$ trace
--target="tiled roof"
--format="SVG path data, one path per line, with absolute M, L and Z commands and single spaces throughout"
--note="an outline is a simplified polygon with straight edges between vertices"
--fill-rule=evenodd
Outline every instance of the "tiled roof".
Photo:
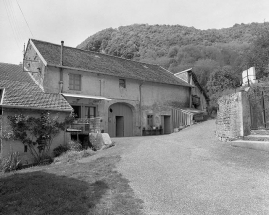
M 42 90 L 33 80 L 27 72 L 22 72 L 22 66 L 4 63 L 0 63 L 0 88 L 5 89 L 2 105 L 27 108 L 31 108 L 57 110 L 62 111 L 73 110 L 69 104 L 64 97 L 59 94 L 45 93 Z
M 109 55 L 99 53 L 95 52 L 87 51 L 75 48 L 64 46 L 63 57 L 63 65 L 69 67 L 82 69 L 89 70 L 93 72 L 116 76 L 126 78 L 136 79 L 146 81 L 154 82 L 177 85 L 187 86 L 192 87 L 189 84 L 177 78 L 171 73 L 164 69 L 158 65 L 144 63 L 125 59 Z M 31 40 L 42 56 L 49 65 L 60 65 L 60 58 L 61 46 L 54 44 L 37 40 L 31 39 Z

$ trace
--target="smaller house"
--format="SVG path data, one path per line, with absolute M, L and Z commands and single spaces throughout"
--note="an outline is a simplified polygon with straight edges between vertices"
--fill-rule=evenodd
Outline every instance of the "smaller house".
M 29 116 L 38 117 L 42 111 L 49 111 L 53 115 L 59 114 L 58 115 L 61 121 L 62 120 L 71 113 L 73 109 L 62 95 L 58 93 L 45 93 L 35 82 L 30 73 L 24 72 L 22 66 L 4 63 L 0 63 L 0 136 L 2 136 L 3 132 L 10 130 L 8 116 L 23 114 Z M 33 159 L 28 148 L 18 141 L 7 141 L 3 139 L 0 139 L 0 158 L 5 158 L 12 152 L 19 152 L 23 163 L 31 163 Z M 70 135 L 62 131 L 54 140 L 51 147 L 51 150 L 57 146 L 64 143 L 65 141 L 69 141 Z
M 178 78 L 190 84 L 196 86 L 193 88 L 191 88 L 191 94 L 192 98 L 190 101 L 190 107 L 203 111 L 206 111 L 207 108 L 209 103 L 209 98 L 206 93 L 205 91 L 199 83 L 195 74 L 192 70 L 192 68 L 173 74 Z
M 200 115 L 202 111 L 203 112 L 207 112 L 208 107 L 209 103 L 209 98 L 206 93 L 205 91 L 199 83 L 196 75 L 192 70 L 192 68 L 185 70 L 174 74 L 176 77 L 182 80 L 191 85 L 192 85 L 196 86 L 190 89 L 191 92 L 190 93 L 191 100 L 190 98 L 190 108 L 186 109 L 186 110 L 191 112 L 195 114 L 193 115 Z

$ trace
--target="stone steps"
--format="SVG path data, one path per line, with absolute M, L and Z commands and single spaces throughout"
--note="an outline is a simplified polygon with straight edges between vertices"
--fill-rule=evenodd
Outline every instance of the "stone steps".
M 269 130 L 263 130 L 265 129 L 261 130 L 251 130 L 251 135 L 269 135 Z
M 269 130 L 252 130 L 250 135 L 242 137 L 244 138 L 242 139 L 231 141 L 231 144 L 232 146 L 241 147 L 253 149 L 265 151 L 268 151 L 269 153 Z
M 254 134 L 246 136 L 245 137 L 244 135 L 243 140 L 258 141 L 269 141 L 269 135 L 257 135 L 259 134 L 255 135 Z
M 261 141 L 245 140 L 234 140 L 236 141 L 231 141 L 231 145 L 233 146 L 247 148 L 254 149 L 258 150 L 267 151 L 269 152 L 269 141 Z

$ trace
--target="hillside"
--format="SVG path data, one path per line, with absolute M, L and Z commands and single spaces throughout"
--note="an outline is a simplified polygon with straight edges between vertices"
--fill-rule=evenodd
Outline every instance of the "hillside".
M 168 69 L 173 72 L 178 72 L 188 68 L 192 67 L 203 87 L 206 88 L 211 72 L 220 68 L 227 68 L 231 71 L 239 78 L 242 71 L 248 68 L 245 61 L 246 57 L 245 54 L 250 48 L 251 44 L 255 41 L 257 37 L 264 29 L 269 27 L 269 22 L 264 23 L 236 24 L 231 28 L 200 30 L 193 27 L 188 27 L 177 25 L 159 25 L 137 24 L 126 26 L 122 26 L 116 29 L 111 28 L 105 29 L 89 37 L 76 47 L 83 49 L 100 52 L 133 60 L 151 63 L 158 64 Z

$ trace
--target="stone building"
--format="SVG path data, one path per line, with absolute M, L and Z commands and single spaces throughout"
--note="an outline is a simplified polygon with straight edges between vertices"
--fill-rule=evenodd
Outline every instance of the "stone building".
M 53 115 L 58 115 L 60 120 L 62 120 L 72 112 L 72 108 L 63 96 L 58 93 L 53 93 L 45 92 L 36 83 L 29 72 L 23 72 L 22 65 L 17 65 L 2 63 L 0 63 L 0 137 L 6 131 L 10 131 L 8 116 L 12 116 L 22 114 L 26 116 L 31 116 L 38 117 L 42 111 L 49 111 Z M 20 157 L 23 163 L 30 163 L 34 160 L 30 153 L 29 149 L 20 142 L 16 141 L 8 141 L 0 138 L 0 158 L 4 158 L 11 152 L 20 152 Z M 56 136 L 52 144 L 51 149 L 52 149 L 70 139 L 70 135 L 68 135 L 63 131 L 57 136 Z
M 101 131 L 108 133 L 111 137 L 120 136 L 140 136 L 146 130 L 161 128 L 163 133 L 171 133 L 173 130 L 173 123 L 172 108 L 188 108 L 193 106 L 191 92 L 197 86 L 175 77 L 172 73 L 158 65 L 156 65 L 133 61 L 117 57 L 70 47 L 64 46 L 63 42 L 59 45 L 41 41 L 30 39 L 28 43 L 25 55 L 24 68 L 31 73 L 37 84 L 47 93 L 62 94 L 73 108 L 77 116 L 77 122 L 78 131 L 85 134 L 89 133 L 89 127 L 82 123 L 93 117 L 101 117 Z

